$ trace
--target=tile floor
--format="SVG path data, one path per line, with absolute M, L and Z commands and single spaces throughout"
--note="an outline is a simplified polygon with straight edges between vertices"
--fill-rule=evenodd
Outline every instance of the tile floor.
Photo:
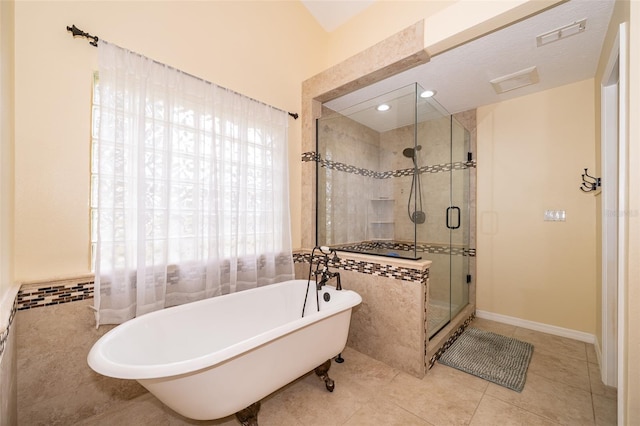
M 313 374 L 308 374 L 264 399 L 259 416 L 260 426 L 398 425 L 616 425 L 616 391 L 601 384 L 594 347 L 584 343 L 477 318 L 472 326 L 531 342 L 535 347 L 523 393 L 518 393 L 437 363 L 427 376 L 421 380 L 394 369 L 350 348 L 343 352 L 346 362 L 332 365 L 330 375 L 337 382 L 334 393 L 327 392 L 323 383 Z M 72 346 L 56 355 L 56 334 L 47 331 L 52 313 L 56 314 L 57 331 L 62 321 L 72 333 L 77 321 L 64 321 L 68 307 L 43 308 L 18 313 L 18 405 L 19 425 L 155 425 L 240 425 L 233 417 L 207 422 L 186 419 L 168 409 L 134 382 L 116 380 L 99 376 L 91 371 L 83 361 L 91 344 L 103 331 L 95 331 L 91 337 L 72 342 Z M 79 311 L 91 321 L 89 309 Z M 45 314 L 44 309 L 55 309 Z

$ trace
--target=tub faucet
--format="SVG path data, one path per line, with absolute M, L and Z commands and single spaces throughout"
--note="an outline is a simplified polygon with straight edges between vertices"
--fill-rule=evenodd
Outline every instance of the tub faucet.
M 321 259 L 318 263 L 315 273 L 316 276 L 320 275 L 320 279 L 317 283 L 317 290 L 319 291 L 327 282 L 333 278 L 337 278 L 336 290 L 342 290 L 340 276 L 339 272 L 330 272 L 328 268 L 329 260 L 329 255 L 333 254 L 332 261 L 336 262 L 340 260 L 337 255 L 335 250 L 325 246 L 321 246 L 320 250 L 323 255 Z M 322 269 L 320 267 L 323 262 Z
M 317 284 L 317 290 L 321 290 L 322 287 L 327 284 L 327 282 L 331 279 L 335 277 L 337 280 L 336 290 L 342 290 L 340 278 L 340 274 L 337 272 L 330 272 L 326 266 L 321 272 L 321 278 L 319 282 Z

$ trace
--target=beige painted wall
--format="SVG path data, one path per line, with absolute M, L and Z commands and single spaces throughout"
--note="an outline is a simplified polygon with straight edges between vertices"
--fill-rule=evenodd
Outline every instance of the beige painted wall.
M 14 60 L 14 2 L 10 0 L 2 0 L 0 4 L 0 331 L 4 336 L 17 290 L 13 282 L 14 179 L 13 165 L 14 137 L 13 112 L 14 90 L 14 74 L 13 70 Z M 10 328 L 0 359 L 0 425 L 17 425 L 17 388 L 15 326 Z
M 456 1 L 448 0 L 431 2 L 425 1 L 405 1 L 401 0 L 385 1 L 378 0 L 362 12 L 334 31 L 329 34 L 329 55 L 328 60 L 330 65 L 334 65 L 354 55 L 427 17 L 432 15 L 452 5 Z
M 66 26 L 73 24 L 100 37 L 262 101 L 290 111 L 300 111 L 301 82 L 343 58 L 362 50 L 401 28 L 453 5 L 458 10 L 458 2 L 417 5 L 413 2 L 396 2 L 393 8 L 386 2 L 376 2 L 362 19 L 357 19 L 330 35 L 324 32 L 300 3 L 295 1 L 277 2 L 266 0 L 234 2 L 180 2 L 164 1 L 122 2 L 118 1 L 88 2 L 34 1 L 20 0 L 16 3 L 15 28 L 16 61 L 15 66 L 15 126 L 16 142 L 15 175 L 15 280 L 27 281 L 84 274 L 89 271 L 88 171 L 91 75 L 96 66 L 97 50 L 83 40 L 74 40 L 66 30 Z M 294 249 L 301 246 L 301 199 L 300 122 L 290 120 L 290 155 L 292 239 Z M 505 6 L 487 2 L 485 13 L 503 14 Z M 521 1 L 506 2 L 509 8 L 541 1 Z M 466 23 L 463 13 L 456 20 Z M 387 18 L 380 24 L 379 16 Z
M 595 333 L 595 197 L 579 191 L 580 177 L 584 167 L 594 167 L 594 98 L 593 79 L 479 108 L 477 112 L 478 166 L 477 306 L 480 310 L 590 333 Z M 544 222 L 544 210 L 566 210 L 566 222 Z
M 97 68 L 97 51 L 84 40 L 73 39 L 65 27 L 71 24 L 107 40 L 282 109 L 300 113 L 301 82 L 325 67 L 326 34 L 299 2 L 248 1 L 238 2 L 97 2 L 17 1 L 16 6 L 15 41 L 16 45 L 15 114 L 16 152 L 15 167 L 16 208 L 15 233 L 15 279 L 23 281 L 89 273 L 89 146 L 92 72 Z M 300 163 L 300 122 L 290 119 L 291 197 L 294 248 L 300 246 Z
M 14 25 L 13 27 L 14 1 L 1 1 L 0 6 L 0 302 L 4 297 L 5 292 L 12 283 L 13 279 L 13 201 L 14 187 L 13 166 L 14 132 L 13 120 L 14 80 L 13 66 L 14 60 L 13 35 Z

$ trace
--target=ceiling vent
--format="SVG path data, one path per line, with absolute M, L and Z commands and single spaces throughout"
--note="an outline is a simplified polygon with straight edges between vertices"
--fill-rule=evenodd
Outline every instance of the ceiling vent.
M 536 39 L 537 46 L 540 47 L 571 36 L 584 32 L 586 29 L 586 24 L 587 18 L 583 19 L 553 30 L 537 36 Z
M 539 78 L 537 68 L 535 66 L 501 77 L 494 79 L 490 81 L 495 91 L 499 94 L 523 87 L 534 84 L 539 82 Z

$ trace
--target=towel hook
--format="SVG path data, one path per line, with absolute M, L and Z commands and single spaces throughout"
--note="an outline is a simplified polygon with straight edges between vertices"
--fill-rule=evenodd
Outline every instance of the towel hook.
M 588 172 L 588 168 L 585 168 L 582 177 L 582 184 L 579 189 L 585 192 L 589 192 L 596 191 L 601 185 L 601 178 L 589 175 Z

